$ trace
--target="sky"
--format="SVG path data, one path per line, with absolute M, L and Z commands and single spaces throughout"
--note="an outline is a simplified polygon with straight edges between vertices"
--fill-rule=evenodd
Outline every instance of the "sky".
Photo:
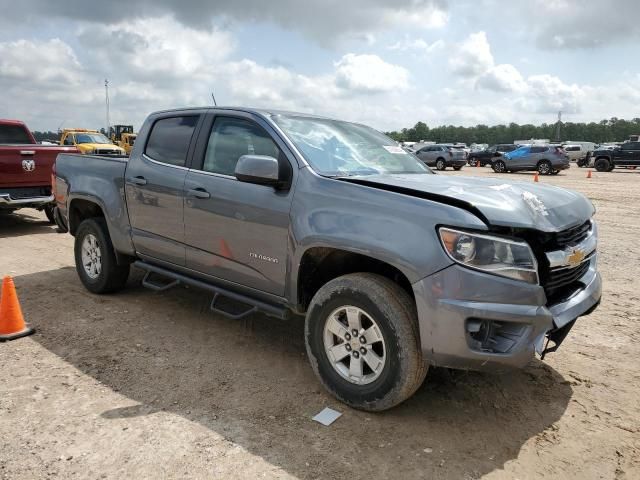
M 563 0 L 320 0 L 181 0 L 117 0 L 94 2 L 75 0 L 0 0 L 0 117 L 24 120 L 32 130 L 56 130 L 61 127 L 98 128 L 106 126 L 104 78 L 109 78 L 111 124 L 133 124 L 137 130 L 149 112 L 169 108 L 212 105 L 212 91 L 218 104 L 309 112 L 364 123 L 382 130 L 397 130 L 423 120 L 428 126 L 555 122 L 560 110 L 564 121 L 594 121 L 614 117 L 631 119 L 640 116 L 640 21 L 640 3 L 636 0 L 583 1 Z

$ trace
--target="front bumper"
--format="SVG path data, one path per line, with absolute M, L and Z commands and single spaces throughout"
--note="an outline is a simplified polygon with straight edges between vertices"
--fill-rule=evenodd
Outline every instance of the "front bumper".
M 54 195 L 44 196 L 17 198 L 12 198 L 10 193 L 0 193 L 0 208 L 22 208 L 45 205 L 54 202 Z
M 547 337 L 559 345 L 577 317 L 591 313 L 600 302 L 602 287 L 601 278 L 596 269 L 596 256 L 591 257 L 588 271 L 579 280 L 583 287 L 567 300 L 548 306 L 544 290 L 541 286 L 528 284 L 476 271 L 454 264 L 414 284 L 413 289 L 416 300 L 423 353 L 431 365 L 462 369 L 499 371 L 524 367 L 536 353 L 542 354 Z

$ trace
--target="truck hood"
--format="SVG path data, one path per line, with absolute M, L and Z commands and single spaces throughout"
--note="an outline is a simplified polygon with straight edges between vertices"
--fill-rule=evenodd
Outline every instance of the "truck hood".
M 544 232 L 558 232 L 582 224 L 594 214 L 595 210 L 591 202 L 580 193 L 554 186 L 520 182 L 507 182 L 501 179 L 420 174 L 384 174 L 370 176 L 346 177 L 342 180 L 453 205 L 466 209 L 477 215 L 486 223 L 492 226 L 533 229 Z
M 98 149 L 110 150 L 119 151 L 124 153 L 124 149 L 114 144 L 108 143 L 110 144 L 88 143 L 77 144 L 77 148 L 84 153 L 91 152 Z

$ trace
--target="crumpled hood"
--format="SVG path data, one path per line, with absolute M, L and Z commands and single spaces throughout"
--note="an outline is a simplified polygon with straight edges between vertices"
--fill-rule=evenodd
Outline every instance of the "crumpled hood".
M 582 224 L 592 216 L 595 211 L 591 202 L 580 193 L 553 186 L 530 182 L 511 182 L 496 178 L 467 177 L 421 174 L 405 174 L 399 175 L 386 174 L 358 177 L 350 177 L 345 180 L 374 187 L 378 185 L 383 188 L 409 194 L 414 190 L 418 196 L 445 203 L 449 197 L 454 205 L 463 203 L 480 212 L 491 225 L 508 227 L 533 229 L 545 232 L 556 232 Z

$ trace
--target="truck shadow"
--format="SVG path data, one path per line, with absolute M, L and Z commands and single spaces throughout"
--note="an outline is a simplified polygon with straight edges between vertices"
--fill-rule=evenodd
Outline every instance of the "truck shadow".
M 161 411 L 177 414 L 202 426 L 299 478 L 416 478 L 477 478 L 492 471 L 502 469 L 507 461 L 515 459 L 524 443 L 535 437 L 542 442 L 554 441 L 545 431 L 561 418 L 573 394 L 569 382 L 549 366 L 535 360 L 527 369 L 502 376 L 433 369 L 416 395 L 399 407 L 377 415 L 351 410 L 327 395 L 314 377 L 305 357 L 302 321 L 282 322 L 259 315 L 244 321 L 231 321 L 208 312 L 209 296 L 203 292 L 181 287 L 159 295 L 139 287 L 140 273 L 134 275 L 127 290 L 111 296 L 94 296 L 84 290 L 71 267 L 15 277 L 25 312 L 38 331 L 32 338 L 43 347 L 112 390 L 132 400 L 136 405 L 91 412 L 105 419 L 123 419 L 148 415 Z M 325 428 L 310 419 L 326 405 L 344 413 L 333 425 Z M 67 408 L 74 408 L 71 396 Z
M 0 238 L 18 237 L 27 235 L 47 233 L 56 233 L 56 227 L 50 224 L 45 215 L 30 209 L 24 209 L 10 214 L 0 212 Z

